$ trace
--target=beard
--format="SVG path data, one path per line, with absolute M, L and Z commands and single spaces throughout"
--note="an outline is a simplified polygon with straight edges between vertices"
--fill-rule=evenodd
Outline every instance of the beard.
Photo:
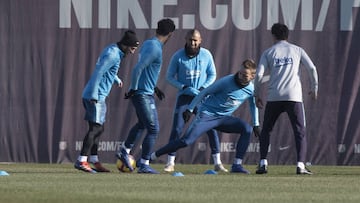
M 240 79 L 239 72 L 235 74 L 234 77 L 235 82 L 239 87 L 240 88 L 246 87 L 250 82 L 248 81 L 242 81 L 244 80 Z
M 200 46 L 195 48 L 193 48 L 189 46 L 185 45 L 185 52 L 188 57 L 192 58 L 198 55 L 198 54 L 200 50 Z

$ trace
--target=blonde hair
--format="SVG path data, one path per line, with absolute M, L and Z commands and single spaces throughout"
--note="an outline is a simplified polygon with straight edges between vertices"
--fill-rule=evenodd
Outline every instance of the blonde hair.
M 242 66 L 246 69 L 256 69 L 256 63 L 251 59 L 247 59 L 243 61 Z

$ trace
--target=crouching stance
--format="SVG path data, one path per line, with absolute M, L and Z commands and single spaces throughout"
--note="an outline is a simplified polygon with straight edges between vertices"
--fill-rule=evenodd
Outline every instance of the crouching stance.
M 228 75 L 220 79 L 200 92 L 192 101 L 188 108 L 183 114 L 183 118 L 185 122 L 189 121 L 196 106 L 198 109 L 196 115 L 183 137 L 172 141 L 155 152 L 152 153 L 151 158 L 153 160 L 162 155 L 173 152 L 192 144 L 202 135 L 206 132 L 212 129 L 228 133 L 238 133 L 241 135 L 237 142 L 236 155 L 230 172 L 250 174 L 247 170 L 242 167 L 242 161 L 250 141 L 250 137 L 253 130 L 256 137 L 260 133 L 258 114 L 258 110 L 255 104 L 254 93 L 254 87 L 251 81 L 254 79 L 256 71 L 256 64 L 251 60 L 245 60 L 242 64 L 239 71 L 235 74 Z M 250 109 L 252 117 L 253 127 L 243 120 L 232 115 L 233 112 L 248 99 L 250 105 Z

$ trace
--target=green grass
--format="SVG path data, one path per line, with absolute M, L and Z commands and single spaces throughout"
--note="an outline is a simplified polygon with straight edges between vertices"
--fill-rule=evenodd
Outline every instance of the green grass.
M 307 202 L 360 202 L 360 167 L 350 166 L 312 166 L 311 170 L 316 173 L 311 176 L 303 176 L 295 175 L 295 166 L 270 166 L 268 175 L 254 175 L 255 166 L 251 165 L 244 166 L 254 174 L 247 175 L 239 174 L 230 174 L 206 175 L 202 173 L 208 169 L 212 169 L 212 165 L 177 165 L 176 170 L 181 172 L 186 176 L 180 177 L 175 177 L 170 174 L 164 173 L 157 175 L 147 175 L 134 173 L 130 174 L 119 173 L 113 164 L 106 164 L 113 172 L 102 174 L 89 174 L 75 170 L 71 164 L 21 164 L 0 164 L 0 169 L 8 172 L 10 176 L 0 176 L 0 203 L 16 203 L 20 202 L 33 203 L 50 202 L 54 203 L 59 202 L 91 202 L 104 203 L 109 202 L 124 203 L 128 202 L 135 203 L 144 202 L 149 203 L 154 202 L 158 203 L 177 202 L 195 203 L 225 202 Z M 161 172 L 163 165 L 154 164 L 154 168 Z

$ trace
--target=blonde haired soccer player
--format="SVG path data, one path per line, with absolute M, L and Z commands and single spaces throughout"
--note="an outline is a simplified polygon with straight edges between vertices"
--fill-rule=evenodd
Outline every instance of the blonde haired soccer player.
M 209 130 L 214 129 L 223 132 L 240 134 L 236 148 L 236 154 L 231 168 L 231 172 L 249 174 L 250 172 L 243 167 L 242 162 L 250 141 L 250 137 L 253 131 L 256 137 L 260 132 L 258 116 L 258 110 L 255 104 L 253 80 L 256 72 L 256 66 L 253 60 L 245 60 L 242 64 L 239 71 L 234 74 L 227 75 L 214 82 L 213 84 L 203 90 L 193 99 L 188 108 L 183 114 L 183 118 L 186 123 L 194 112 L 195 107 L 199 108 L 196 115 L 183 137 L 177 139 L 172 141 L 155 152 L 151 156 L 152 160 L 154 160 L 161 155 L 178 150 L 192 144 L 202 135 Z M 233 113 L 237 108 L 246 101 L 249 101 L 253 125 L 249 124 L 240 118 L 233 116 Z

